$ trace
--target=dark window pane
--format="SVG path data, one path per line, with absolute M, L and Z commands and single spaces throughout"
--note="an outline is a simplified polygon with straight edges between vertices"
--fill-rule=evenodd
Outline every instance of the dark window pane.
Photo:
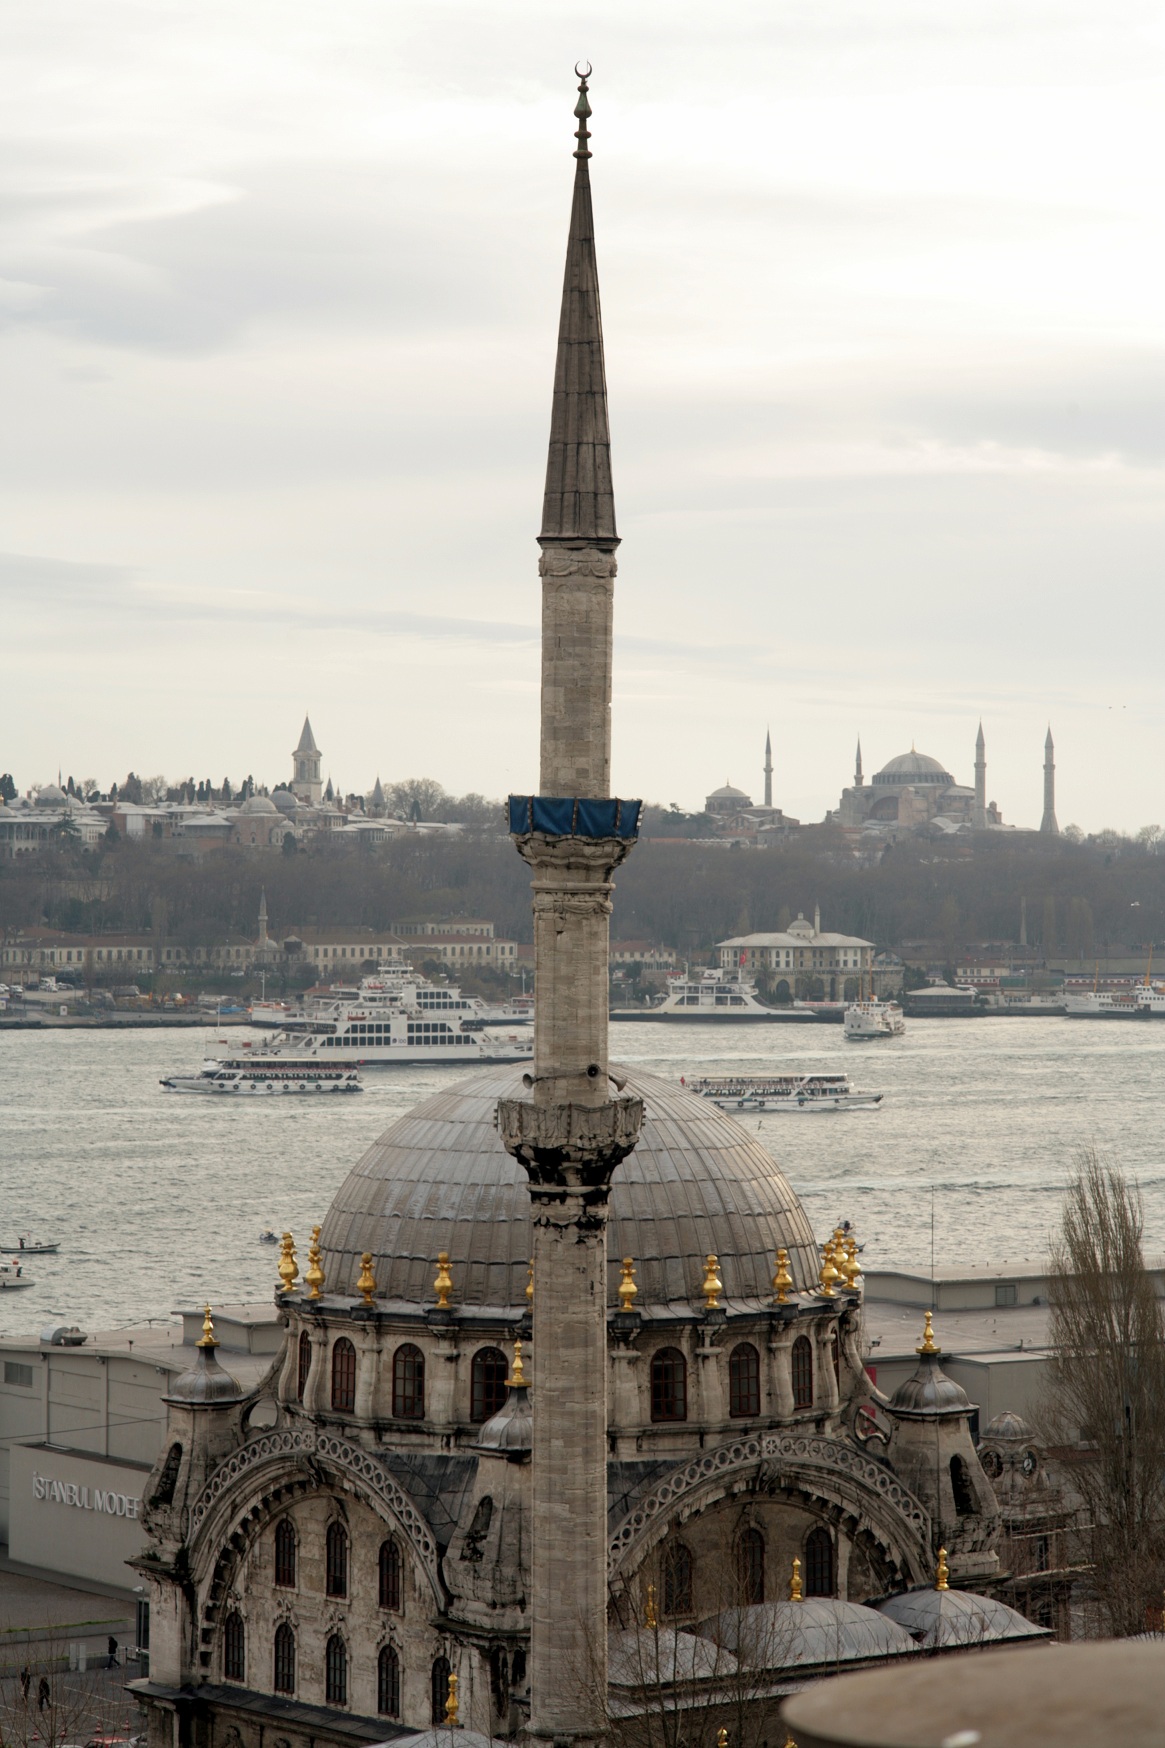
M 753 1526 L 743 1532 L 737 1545 L 737 1564 L 739 1599 L 742 1606 L 758 1605 L 764 1603 L 765 1575 L 765 1544 L 763 1534 Z
M 378 1713 L 396 1719 L 400 1713 L 400 1664 L 398 1654 L 392 1646 L 385 1646 L 378 1655 Z
M 506 1380 L 508 1369 L 505 1357 L 498 1349 L 488 1348 L 477 1351 L 472 1362 L 471 1419 L 477 1424 L 487 1420 L 503 1406 L 507 1397 Z
M 311 1342 L 308 1334 L 305 1330 L 299 1336 L 298 1347 L 297 1396 L 299 1400 L 303 1402 L 311 1363 Z
M 348 1536 L 344 1525 L 334 1522 L 328 1526 L 326 1538 L 326 1592 L 329 1596 L 344 1597 L 348 1591 Z
M 274 1582 L 277 1587 L 294 1587 L 296 1583 L 296 1539 L 294 1529 L 289 1518 L 282 1518 L 276 1526 L 274 1541 Z
M 332 1377 L 331 1404 L 333 1411 L 352 1412 L 355 1402 L 356 1352 L 352 1342 L 345 1338 L 340 1338 L 334 1345 L 332 1353 Z
M 667 1616 L 691 1614 L 693 1606 L 693 1563 L 691 1553 L 685 1544 L 676 1542 L 665 1549 L 663 1560 L 663 1613 Z
M 342 1706 L 347 1704 L 347 1652 L 345 1644 L 339 1634 L 334 1634 L 327 1640 L 326 1653 L 326 1704 Z
M 394 1539 L 389 1539 L 381 1544 L 379 1556 L 379 1607 L 397 1612 L 401 1611 L 401 1555 L 399 1545 Z
M 393 1416 L 399 1418 L 424 1418 L 424 1359 L 419 1349 L 411 1344 L 406 1344 L 395 1351 L 393 1363 Z
M 805 1573 L 804 1594 L 809 1597 L 831 1597 L 835 1592 L 834 1552 L 832 1540 L 828 1530 L 819 1525 L 810 1532 L 805 1544 Z
M 283 1694 L 293 1694 L 295 1690 L 296 1660 L 296 1648 L 294 1632 L 290 1625 L 284 1622 L 277 1627 L 274 1640 L 274 1691 Z
M 757 1417 L 760 1412 L 760 1373 L 758 1352 L 751 1344 L 743 1343 L 735 1347 L 730 1356 L 730 1416 L 735 1417 Z
M 434 1726 L 444 1724 L 449 1689 L 450 1665 L 446 1658 L 438 1657 L 432 1666 L 431 1689 L 431 1721 Z
M 226 1617 L 224 1627 L 223 1673 L 226 1680 L 241 1682 L 245 1680 L 245 1647 L 244 1624 L 240 1615 L 232 1610 Z
M 792 1352 L 792 1379 L 794 1406 L 797 1409 L 811 1408 L 813 1404 L 813 1360 L 811 1343 L 802 1335 L 794 1342 Z
M 651 1419 L 657 1422 L 686 1420 L 687 1409 L 686 1390 L 686 1364 L 683 1354 L 678 1349 L 668 1348 L 657 1351 L 653 1356 L 651 1366 Z

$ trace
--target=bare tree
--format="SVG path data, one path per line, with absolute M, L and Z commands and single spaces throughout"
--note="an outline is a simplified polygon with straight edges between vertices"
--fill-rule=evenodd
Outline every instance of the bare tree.
M 1144 1630 L 1147 1608 L 1159 1609 L 1165 1575 L 1165 1317 L 1143 1258 L 1143 1211 L 1139 1189 L 1093 1148 L 1082 1150 L 1065 1201 L 1060 1235 L 1053 1243 L 1049 1283 L 1053 1364 L 1045 1417 L 1049 1442 L 1080 1453 L 1071 1478 L 1085 1506 L 1085 1553 L 1092 1565 L 1094 1592 L 1106 1632 L 1121 1637 Z
M 41 1633 L 5 1627 L 8 1666 L 0 1678 L 0 1741 L 8 1748 L 61 1748 L 103 1737 L 111 1743 L 125 1742 L 140 1730 L 140 1713 L 125 1689 L 126 1673 L 112 1658 L 90 1651 L 88 1670 L 78 1667 L 79 1642 L 68 1642 L 66 1628 L 51 1628 Z

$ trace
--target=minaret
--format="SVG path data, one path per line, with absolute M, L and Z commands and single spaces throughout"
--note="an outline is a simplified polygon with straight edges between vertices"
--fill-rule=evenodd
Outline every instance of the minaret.
M 1051 729 L 1049 725 L 1045 743 L 1044 778 L 1044 807 L 1040 830 L 1045 834 L 1058 835 L 1059 829 L 1055 812 L 1055 783 L 1054 746 Z
M 985 739 L 981 720 L 976 740 L 974 826 L 981 829 L 985 828 L 987 823 L 986 808 L 986 772 Z
M 498 1127 L 504 1143 L 528 1173 L 532 1220 L 533 1280 L 531 1683 L 530 1738 L 593 1748 L 606 1732 L 607 1293 L 606 1248 L 607 1205 L 613 1171 L 638 1140 L 644 1107 L 638 1098 L 616 1095 L 608 1070 L 608 933 L 613 871 L 631 849 L 641 803 L 610 799 L 610 702 L 615 533 L 603 351 L 588 164 L 588 67 L 579 87 L 576 169 L 561 314 L 542 528 L 541 793 L 509 799 L 510 829 L 519 852 L 532 868 L 536 987 L 533 1072 L 523 1078 L 527 1096 L 498 1102 Z
M 862 756 L 861 751 L 860 738 L 859 736 L 857 743 L 855 763 L 854 787 L 860 789 L 863 785 Z
M 765 761 L 764 768 L 764 807 L 772 809 L 772 773 L 771 734 L 766 731 Z
M 258 916 L 258 946 L 261 951 L 267 948 L 269 943 L 268 934 L 268 917 L 265 894 L 265 888 L 261 888 L 261 895 Z

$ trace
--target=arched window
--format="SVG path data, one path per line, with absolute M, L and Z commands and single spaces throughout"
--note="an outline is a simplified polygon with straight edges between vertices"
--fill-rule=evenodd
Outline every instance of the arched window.
M 412 1344 L 405 1344 L 396 1350 L 393 1361 L 393 1415 L 397 1418 L 421 1419 L 424 1415 L 424 1358 L 420 1350 Z
M 804 1594 L 808 1597 L 833 1597 L 836 1589 L 834 1546 L 829 1531 L 821 1524 L 812 1529 L 806 1539 L 804 1557 Z
M 693 1608 L 693 1563 L 690 1551 L 683 1542 L 673 1542 L 664 1551 L 662 1565 L 662 1610 L 665 1616 L 689 1615 Z
M 807 1337 L 801 1336 L 795 1340 L 792 1350 L 792 1380 L 794 1409 L 812 1408 L 814 1395 L 813 1380 L 813 1359 L 811 1343 Z
M 765 1542 L 762 1532 L 754 1526 L 745 1529 L 738 1540 L 736 1552 L 739 1600 L 742 1607 L 764 1603 L 765 1577 Z
M 729 1362 L 730 1401 L 729 1405 L 730 1417 L 749 1418 L 760 1416 L 760 1367 L 758 1350 L 749 1343 L 740 1343 L 732 1350 Z
M 955 1507 L 958 1516 L 973 1515 L 978 1509 L 977 1498 L 971 1480 L 967 1464 L 961 1456 L 955 1455 L 950 1458 L 950 1474 Z
M 297 1399 L 303 1402 L 311 1366 L 312 1353 L 310 1336 L 307 1331 L 301 1331 L 298 1340 L 297 1379 Z
M 472 1363 L 471 1388 L 471 1420 L 475 1423 L 484 1423 L 504 1405 L 507 1396 L 506 1379 L 508 1370 L 506 1358 L 498 1349 L 484 1347 L 475 1354 Z
M 327 1641 L 325 1661 L 325 1690 L 326 1704 L 344 1707 L 347 1703 L 348 1669 L 347 1648 L 340 1634 L 332 1634 Z
M 277 1522 L 274 1538 L 274 1582 L 277 1587 L 292 1588 L 296 1585 L 296 1535 L 290 1519 L 285 1516 Z
M 223 1640 L 223 1673 L 226 1680 L 240 1682 L 245 1681 L 245 1635 L 243 1619 L 237 1611 L 232 1610 L 225 1616 Z
M 401 1612 L 401 1587 L 402 1567 L 400 1547 L 396 1539 L 390 1538 L 381 1544 L 379 1552 L 379 1607 L 396 1612 Z
M 287 1695 L 294 1694 L 296 1679 L 296 1644 L 294 1631 L 286 1621 L 277 1626 L 274 1638 L 274 1692 Z
M 651 1363 L 651 1418 L 653 1422 L 684 1421 L 687 1416 L 686 1363 L 683 1354 L 676 1348 L 664 1348 L 654 1353 Z
M 449 1680 L 451 1669 L 448 1659 L 442 1656 L 435 1660 L 432 1667 L 431 1684 L 431 1721 L 434 1726 L 444 1724 L 449 1690 Z
M 385 1645 L 379 1653 L 377 1675 L 378 1713 L 391 1718 L 398 1718 L 400 1714 L 400 1661 L 396 1650 L 390 1645 Z
M 348 1592 L 348 1571 L 349 1543 L 347 1530 L 340 1522 L 331 1522 L 326 1533 L 326 1595 L 336 1597 L 345 1597 Z
M 333 1411 L 351 1412 L 355 1406 L 356 1350 L 351 1341 L 342 1337 L 334 1343 L 332 1355 L 331 1404 Z

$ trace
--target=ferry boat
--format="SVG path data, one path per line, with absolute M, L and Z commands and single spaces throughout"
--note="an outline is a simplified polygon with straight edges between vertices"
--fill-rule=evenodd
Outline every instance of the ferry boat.
M 843 1023 L 844 1038 L 857 1041 L 904 1035 L 905 1021 L 901 1007 L 895 1002 L 881 1001 L 873 997 L 866 1000 L 856 1000 L 846 1007 Z
M 454 1003 L 419 1006 L 346 995 L 343 999 L 317 1002 L 303 1017 L 291 1022 L 249 1060 L 254 1064 L 273 1063 L 287 1056 L 321 1065 L 395 1066 L 434 1063 L 456 1066 L 529 1061 L 534 1054 L 531 1029 L 503 1033 L 494 1025 L 478 1025 Z M 457 996 L 456 990 L 435 992 Z
M 710 969 L 695 977 L 688 975 L 670 980 L 663 1000 L 641 1009 L 613 1010 L 610 1017 L 617 1020 L 644 1021 L 737 1023 L 756 1022 L 789 1022 L 816 1023 L 822 1016 L 812 1007 L 798 1001 L 782 1007 L 766 1007 L 759 1001 L 755 983 L 732 971 Z
M 275 1062 L 265 1058 L 207 1059 L 198 1074 L 166 1076 L 159 1082 L 165 1090 L 179 1093 L 233 1096 L 273 1096 L 357 1093 L 363 1090 L 356 1071 L 340 1067 L 320 1067 L 315 1062 L 293 1061 Z
M 1107 1018 L 1122 1019 L 1136 1019 L 1148 1017 L 1152 1010 L 1143 1005 L 1139 999 L 1145 990 L 1100 991 L 1095 989 L 1084 993 L 1069 993 L 1064 995 L 1064 1006 L 1067 1017 L 1102 1019 Z
M 36 1282 L 24 1275 L 22 1264 L 14 1259 L 10 1261 L 0 1261 L 0 1291 L 13 1290 L 32 1287 Z
M 470 1030 L 507 1026 L 528 1026 L 533 1020 L 533 1002 L 518 998 L 511 1004 L 491 1004 L 479 998 L 464 995 L 457 985 L 435 985 L 405 961 L 383 964 L 356 985 L 337 984 L 308 996 L 299 1010 L 286 1012 L 276 1023 L 281 1032 L 312 1032 L 316 1021 L 340 1019 L 346 1012 L 379 1019 L 398 1012 L 455 1019 Z
M 877 1107 L 882 1101 L 884 1094 L 854 1090 L 846 1074 L 789 1074 L 762 1076 L 723 1076 L 681 1081 L 690 1091 L 715 1103 L 721 1109 L 736 1115 L 787 1113 L 827 1112 Z

